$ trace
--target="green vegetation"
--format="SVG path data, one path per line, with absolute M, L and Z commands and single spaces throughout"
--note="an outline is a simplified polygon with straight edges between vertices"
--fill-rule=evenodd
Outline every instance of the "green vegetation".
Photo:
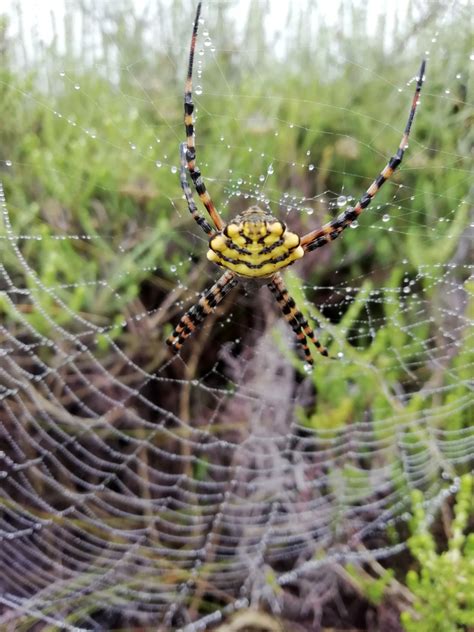
M 459 632 L 471 629 L 474 624 L 474 535 L 472 531 L 474 512 L 473 475 L 464 475 L 459 480 L 459 488 L 454 500 L 453 515 L 447 503 L 441 507 L 446 543 L 439 543 L 440 536 L 433 536 L 433 518 L 437 519 L 439 515 L 428 517 L 423 507 L 425 499 L 419 489 L 412 492 L 412 514 L 408 547 L 413 559 L 412 566 L 405 577 L 396 577 L 394 570 L 373 563 L 370 572 L 351 565 L 347 569 L 350 579 L 373 607 L 380 609 L 390 603 L 397 604 L 397 609 L 401 612 L 400 620 L 406 632 Z
M 418 489 L 412 493 L 413 515 L 411 526 L 411 536 L 408 541 L 409 549 L 419 565 L 419 570 L 410 570 L 407 575 L 407 585 L 414 596 L 413 613 L 403 612 L 401 619 L 407 632 L 456 632 L 474 626 L 474 533 L 465 534 L 469 525 L 474 519 L 473 476 L 462 476 L 454 510 L 454 518 L 451 523 L 447 549 L 438 554 L 436 540 L 430 532 L 423 506 L 423 495 Z
M 197 258 L 203 255 L 202 240 L 190 242 L 188 217 L 174 169 L 178 162 L 178 145 L 183 136 L 181 95 L 190 20 L 182 20 L 183 7 L 177 1 L 158 25 L 162 47 L 154 56 L 147 46 L 140 20 L 124 25 L 126 2 L 108 15 L 112 33 L 99 29 L 103 54 L 88 64 L 87 41 L 67 41 L 66 52 L 59 52 L 56 41 L 30 59 L 29 73 L 18 71 L 8 37 L 8 21 L 3 21 L 4 63 L 0 69 L 1 157 L 12 165 L 1 170 L 15 233 L 35 235 L 42 241 L 24 244 L 24 254 L 44 283 L 77 283 L 77 269 L 81 270 L 81 287 L 64 293 L 65 300 L 79 310 L 101 315 L 106 323 L 140 295 L 142 285 L 154 268 L 153 283 L 160 295 L 177 282 L 170 266 L 178 265 L 180 278 L 189 283 L 189 247 Z M 284 193 L 309 198 L 305 205 L 316 210 L 311 217 L 301 216 L 299 231 L 322 222 L 335 212 L 316 202 L 325 191 L 361 193 L 397 145 L 411 97 L 412 88 L 397 92 L 418 69 L 419 55 L 412 46 L 393 59 L 389 53 L 376 54 L 376 64 L 368 63 L 381 42 L 359 37 L 357 50 L 352 50 L 353 31 L 341 34 L 336 53 L 330 54 L 332 35 L 321 23 L 311 36 L 301 30 L 311 15 L 294 15 L 286 37 L 289 48 L 286 59 L 275 61 L 271 42 L 261 26 L 265 10 L 254 10 L 240 40 L 231 24 L 230 7 L 223 5 L 214 17 L 209 10 L 215 53 L 205 58 L 205 93 L 197 98 L 199 110 L 197 130 L 199 159 L 213 179 L 212 194 L 226 215 L 241 209 L 244 201 L 230 195 L 223 184 L 263 173 L 271 160 L 275 172 L 266 190 L 273 208 Z M 334 248 L 325 267 L 313 266 L 308 282 L 330 284 L 342 256 L 351 253 L 350 279 L 365 271 L 365 266 L 389 271 L 397 278 L 397 262 L 405 258 L 409 267 L 448 261 L 464 228 L 469 165 L 467 161 L 472 113 L 462 99 L 471 88 L 464 65 L 468 63 L 468 33 L 460 23 L 439 33 L 437 46 L 450 51 L 447 62 L 438 55 L 429 60 L 425 93 L 404 168 L 394 179 L 415 195 L 397 195 L 402 211 L 391 205 L 385 210 L 393 214 L 390 225 L 398 241 L 394 249 L 393 236 L 387 229 L 372 234 L 370 257 L 362 230 L 349 232 Z M 367 18 L 360 8 L 345 8 L 341 17 L 360 29 Z M 362 226 L 382 221 L 375 207 L 361 221 Z M 427 10 L 425 19 L 435 27 L 440 7 Z M 49 245 L 60 234 L 74 234 L 80 239 Z M 386 187 L 376 201 L 389 202 L 395 189 Z M 118 51 L 123 64 L 112 63 L 113 51 Z M 74 14 L 70 15 L 66 31 L 73 29 Z M 461 33 L 453 42 L 450 34 L 454 28 Z M 401 26 L 394 41 L 403 40 Z M 311 59 L 311 73 L 302 71 Z M 354 67 L 361 67 L 354 82 Z M 338 62 L 345 56 L 352 64 Z M 308 172 L 308 162 L 317 168 Z

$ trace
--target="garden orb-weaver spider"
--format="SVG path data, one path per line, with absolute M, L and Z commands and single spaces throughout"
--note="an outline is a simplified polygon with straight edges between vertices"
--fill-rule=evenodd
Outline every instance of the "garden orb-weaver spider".
M 310 326 L 285 287 L 280 271 L 308 253 L 334 240 L 353 222 L 370 203 L 386 180 L 390 178 L 402 161 L 418 103 L 424 77 L 426 62 L 422 61 L 417 79 L 415 92 L 404 133 L 396 153 L 362 196 L 354 207 L 349 207 L 337 217 L 323 226 L 300 237 L 287 229 L 285 224 L 257 206 L 252 206 L 225 224 L 218 212 L 207 190 L 196 162 L 192 90 L 193 64 L 201 5 L 199 1 L 195 17 L 191 42 L 184 100 L 184 119 L 187 140 L 180 147 L 180 182 L 192 217 L 209 237 L 208 259 L 226 270 L 216 283 L 202 294 L 198 302 L 185 313 L 166 342 L 177 354 L 186 340 L 232 289 L 240 282 L 248 286 L 266 284 L 276 299 L 286 320 L 292 328 L 308 363 L 313 365 L 313 359 L 306 339 L 311 340 L 321 355 L 328 356 L 326 348 L 319 342 Z M 212 221 L 213 226 L 200 214 L 194 201 L 192 191 L 188 183 L 186 170 L 188 171 L 195 188 Z

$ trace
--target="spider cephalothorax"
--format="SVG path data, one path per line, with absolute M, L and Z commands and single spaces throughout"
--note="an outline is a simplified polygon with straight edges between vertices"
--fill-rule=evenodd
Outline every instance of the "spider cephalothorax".
M 287 231 L 286 224 L 254 205 L 237 216 L 226 225 L 219 214 L 208 192 L 196 163 L 192 89 L 192 71 L 201 5 L 199 1 L 193 28 L 184 98 L 184 119 L 187 141 L 180 146 L 181 167 L 180 172 L 180 182 L 192 217 L 209 237 L 208 259 L 226 270 L 214 285 L 203 293 L 200 299 L 182 318 L 166 342 L 177 353 L 187 339 L 208 314 L 212 313 L 225 296 L 239 281 L 248 287 L 263 283 L 267 285 L 278 303 L 285 318 L 292 328 L 309 364 L 314 362 L 307 342 L 308 338 L 321 354 L 327 356 L 328 352 L 318 340 L 304 316 L 298 309 L 285 287 L 280 271 L 308 253 L 336 239 L 348 226 L 354 222 L 375 196 L 383 184 L 391 177 L 402 161 L 406 149 L 424 78 L 425 60 L 421 65 L 417 79 L 415 91 L 402 139 L 396 152 L 354 207 L 349 207 L 337 217 L 320 228 L 311 231 L 300 238 L 297 234 Z M 188 172 L 200 198 L 210 216 L 213 226 L 198 212 L 187 177 Z

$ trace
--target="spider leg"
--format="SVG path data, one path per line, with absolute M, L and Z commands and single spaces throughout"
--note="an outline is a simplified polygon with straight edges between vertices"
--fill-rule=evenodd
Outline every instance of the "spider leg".
M 199 212 L 194 201 L 191 189 L 187 180 L 186 170 L 187 166 L 186 155 L 186 143 L 182 143 L 180 146 L 180 184 L 185 196 L 188 208 L 193 218 L 205 233 L 211 236 L 215 234 L 215 230 L 210 225 L 207 221 Z
M 185 85 L 184 104 L 184 119 L 186 135 L 186 147 L 185 156 L 186 164 L 195 188 L 200 198 L 207 210 L 217 230 L 222 231 L 225 225 L 216 208 L 206 188 L 199 169 L 196 164 L 195 134 L 194 131 L 194 106 L 192 94 L 192 75 L 195 50 L 201 6 L 202 2 L 198 2 L 193 28 L 189 57 L 187 77 Z
M 406 126 L 398 149 L 394 156 L 392 156 L 387 164 L 354 207 L 349 207 L 335 219 L 320 228 L 308 233 L 301 238 L 301 244 L 305 251 L 311 251 L 322 246 L 338 237 L 340 233 L 354 221 L 370 203 L 384 183 L 391 177 L 402 161 L 405 151 L 408 146 L 408 141 L 412 125 L 418 104 L 421 90 L 423 83 L 426 63 L 423 59 L 418 75 L 415 92 L 411 106 Z
M 233 272 L 227 270 L 212 287 L 208 288 L 201 296 L 198 302 L 193 306 L 184 314 L 171 335 L 167 338 L 166 342 L 172 349 L 174 353 L 178 353 L 186 340 L 198 327 L 207 316 L 216 310 L 217 306 L 238 282 Z
M 292 328 L 296 336 L 298 343 L 302 349 L 306 360 L 311 366 L 314 363 L 306 338 L 310 339 L 316 347 L 319 353 L 324 356 L 328 356 L 328 351 L 318 340 L 303 314 L 297 308 L 294 300 L 289 294 L 285 286 L 281 275 L 278 273 L 273 276 L 272 281 L 267 284 L 279 305 L 283 313 L 285 319 Z

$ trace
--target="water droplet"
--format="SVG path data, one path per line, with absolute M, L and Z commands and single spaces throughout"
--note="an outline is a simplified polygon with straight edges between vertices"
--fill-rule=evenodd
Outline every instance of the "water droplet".
M 11 167 L 12 165 L 12 161 L 10 160 L 5 160 L 5 164 L 7 167 Z
M 312 373 L 313 368 L 312 365 L 308 363 L 304 363 L 303 368 L 304 372 L 308 374 Z
M 260 175 L 258 179 L 259 179 L 260 182 L 264 182 L 265 181 L 265 177 L 262 173 L 262 175 Z
M 445 94 L 449 95 L 451 92 L 449 89 L 446 89 L 445 92 Z
M 313 171 L 315 168 L 314 164 L 309 164 L 308 166 L 308 170 L 311 171 Z
M 384 214 L 382 218 L 383 223 L 384 222 L 388 222 L 390 220 L 390 216 L 388 214 Z
M 350 228 L 354 229 L 358 228 L 359 224 L 357 220 L 353 221 L 350 225 Z
M 342 195 L 338 197 L 336 202 L 338 207 L 340 208 L 346 205 L 347 203 L 347 197 Z
M 459 74 L 456 74 L 456 79 L 461 79 L 461 75 L 462 77 L 461 73 L 457 73 Z
M 171 168 L 171 172 L 174 174 L 176 174 L 178 170 L 176 166 L 172 166 Z
M 198 95 L 198 96 L 203 94 L 203 90 L 201 86 L 199 84 L 195 89 L 195 94 Z
M 175 265 L 171 265 L 170 267 L 170 271 L 172 272 L 176 272 L 177 271 L 177 267 Z
M 59 73 L 60 77 L 64 77 L 65 76 L 65 72 L 63 71 L 62 71 Z
M 268 169 L 267 170 L 267 174 L 271 175 L 275 172 L 274 171 L 273 165 L 269 165 Z
M 157 168 L 161 168 L 162 164 L 162 162 L 160 161 L 156 161 L 155 164 Z
M 211 39 L 208 37 L 207 37 L 204 42 L 204 46 L 206 47 L 210 47 L 212 43 Z
M 474 61 L 474 53 L 472 53 L 469 58 L 471 60 L 469 61 Z

